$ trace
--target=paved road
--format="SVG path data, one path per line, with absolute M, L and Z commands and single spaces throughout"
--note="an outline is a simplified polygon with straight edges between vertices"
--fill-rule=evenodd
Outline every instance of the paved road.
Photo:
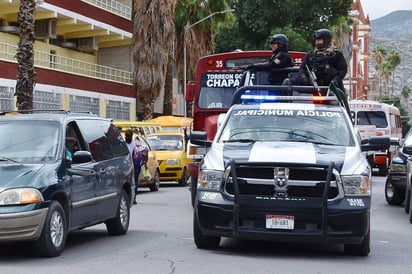
M 132 219 L 130 229 L 126 236 L 109 237 L 103 225 L 98 226 L 71 234 L 68 240 L 66 248 L 60 257 L 49 259 L 35 258 L 25 245 L 0 245 L 0 273 L 114 273 L 118 274 L 131 273 L 155 274 L 184 273 L 223 273 L 228 274 L 257 273 L 374 273 L 412 273 L 412 226 L 402 208 L 387 205 L 383 195 L 384 177 L 374 177 L 372 213 L 371 254 L 367 257 L 352 257 L 344 254 L 342 246 L 322 246 L 244 241 L 236 241 L 229 239 L 224 239 L 219 250 L 199 250 L 193 245 L 192 226 L 192 210 L 189 191 L 185 188 L 169 184 L 161 186 L 159 192 L 142 191 L 138 197 L 138 204 L 132 208 Z

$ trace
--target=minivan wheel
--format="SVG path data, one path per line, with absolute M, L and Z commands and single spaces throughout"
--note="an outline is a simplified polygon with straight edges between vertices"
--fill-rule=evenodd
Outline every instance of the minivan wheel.
M 405 193 L 402 191 L 394 187 L 391 182 L 388 175 L 386 180 L 385 187 L 385 197 L 388 204 L 393 205 L 401 205 L 403 202 L 405 198 Z
M 156 170 L 155 175 L 153 179 L 153 184 L 149 187 L 150 189 L 150 191 L 158 191 L 160 187 L 160 175 L 158 170 Z
M 344 252 L 349 255 L 356 256 L 368 256 L 368 255 L 370 252 L 370 229 L 369 227 L 368 233 L 360 244 L 345 244 L 344 247 Z
M 198 214 L 194 213 L 193 218 L 193 227 L 194 241 L 197 248 L 202 249 L 208 249 L 217 248 L 219 245 L 220 241 L 220 237 L 216 236 L 206 236 L 202 234 L 199 223 L 198 222 L 197 215 Z
M 107 230 L 110 235 L 125 235 L 128 230 L 130 219 L 130 200 L 128 195 L 124 189 L 122 189 L 122 191 L 118 206 L 117 213 L 115 218 L 109 220 L 105 223 L 106 225 Z
M 63 208 L 60 203 L 56 201 L 51 201 L 43 229 L 40 238 L 34 243 L 34 247 L 38 255 L 46 257 L 55 257 L 60 255 L 64 248 L 66 240 L 67 234 L 67 229 L 66 216 Z

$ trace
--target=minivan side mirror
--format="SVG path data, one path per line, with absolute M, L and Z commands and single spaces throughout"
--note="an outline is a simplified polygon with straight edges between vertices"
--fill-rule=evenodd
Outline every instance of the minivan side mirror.
M 84 163 L 91 162 L 92 160 L 92 156 L 90 152 L 88 151 L 76 151 L 73 155 L 72 159 L 72 163 Z

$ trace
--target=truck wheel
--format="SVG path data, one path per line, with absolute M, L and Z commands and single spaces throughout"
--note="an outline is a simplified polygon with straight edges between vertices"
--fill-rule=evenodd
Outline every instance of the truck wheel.
M 388 168 L 386 164 L 381 164 L 383 165 L 378 165 L 378 170 L 379 168 L 378 175 L 381 176 L 386 176 L 388 172 Z
M 116 217 L 107 221 L 105 224 L 106 224 L 107 231 L 112 235 L 125 235 L 128 230 L 130 218 L 130 200 L 128 195 L 124 189 L 123 188 L 121 195 L 118 206 L 117 211 Z
M 386 180 L 385 187 L 385 197 L 388 204 L 393 205 L 401 205 L 405 198 L 405 193 L 402 191 L 394 187 L 388 177 Z
M 369 227 L 368 233 L 360 244 L 345 244 L 344 247 L 344 252 L 349 255 L 356 256 L 368 256 L 368 255 L 370 252 L 370 229 Z
M 410 202 L 411 190 L 407 188 L 405 192 L 405 204 L 404 209 L 406 213 L 409 213 L 410 207 Z
M 410 200 L 411 200 L 411 195 L 409 195 L 409 203 L 408 201 L 409 207 L 409 222 L 412 223 L 412 209 L 411 211 L 412 204 Z
M 40 237 L 34 244 L 34 248 L 37 254 L 44 257 L 55 257 L 60 255 L 64 248 L 66 240 L 67 234 L 67 227 L 66 216 L 64 210 L 60 203 L 56 201 L 52 201 L 50 205 L 42 232 Z
M 196 212 L 194 212 L 193 219 L 193 227 L 194 241 L 197 248 L 202 249 L 208 249 L 217 248 L 219 245 L 220 241 L 220 237 L 216 236 L 206 236 L 202 234 L 198 220 Z
M 190 181 L 191 187 L 191 201 L 192 207 L 194 207 L 195 199 L 196 199 L 197 187 L 197 177 L 195 177 L 191 176 L 191 183 Z

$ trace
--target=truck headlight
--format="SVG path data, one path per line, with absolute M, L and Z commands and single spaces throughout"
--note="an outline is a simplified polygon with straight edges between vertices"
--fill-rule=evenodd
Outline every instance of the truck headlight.
M 370 177 L 365 175 L 356 175 L 352 176 L 343 176 L 341 177 L 344 189 L 344 191 L 346 195 L 359 195 L 370 196 L 371 194 L 371 186 Z
M 17 205 L 34 203 L 43 202 L 44 200 L 42 195 L 37 189 L 29 188 L 16 188 L 14 189 L 8 189 L 0 193 L 0 205 Z
M 393 172 L 402 172 L 406 173 L 406 165 L 404 164 L 391 164 L 390 167 L 390 171 Z
M 220 191 L 222 185 L 224 172 L 223 171 L 211 170 L 203 170 L 199 172 L 198 181 L 198 189 L 201 190 L 205 190 Z
M 168 160 L 167 158 L 166 165 L 180 165 L 180 163 L 179 159 L 173 158 L 169 158 Z

